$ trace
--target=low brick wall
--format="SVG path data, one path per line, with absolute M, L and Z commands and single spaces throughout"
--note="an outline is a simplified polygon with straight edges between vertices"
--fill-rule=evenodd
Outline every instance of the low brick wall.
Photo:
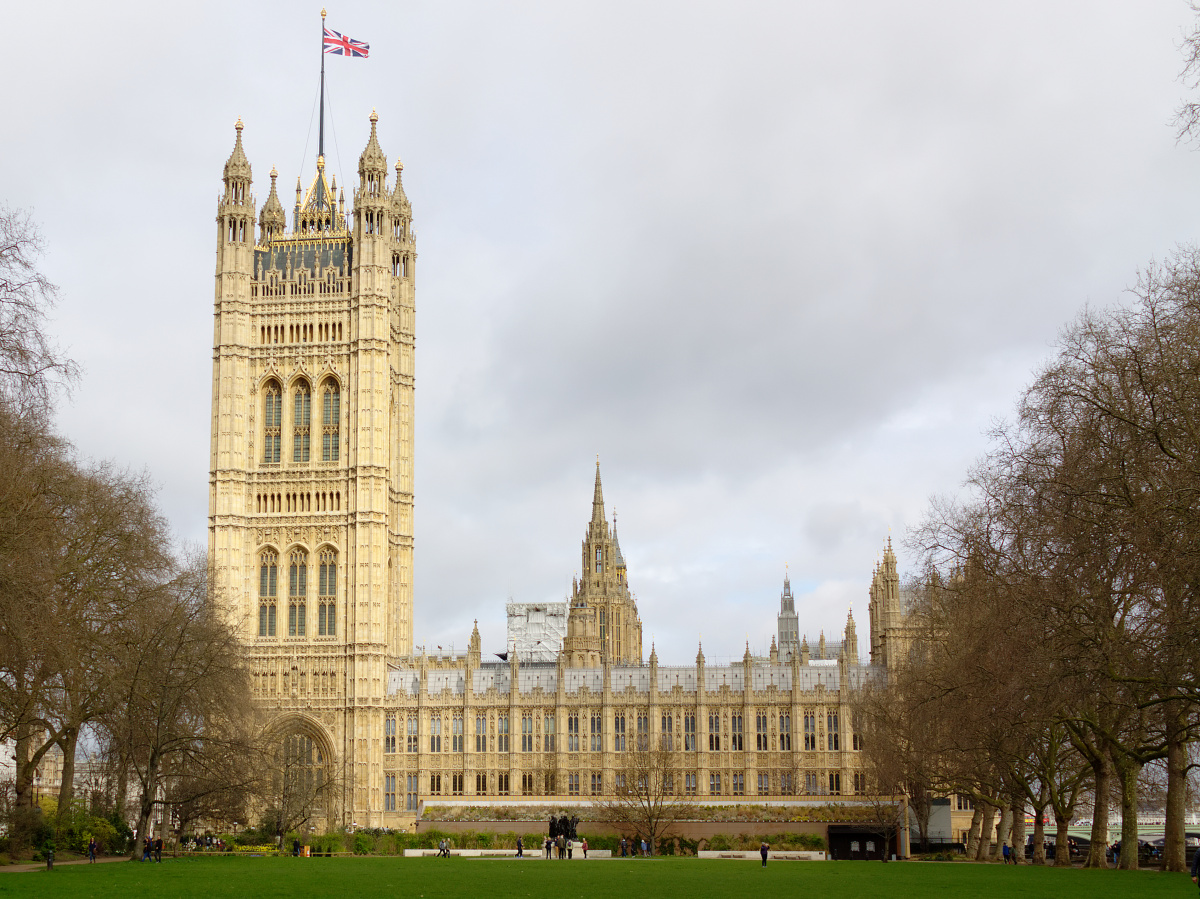
M 679 821 L 671 827 L 667 838 L 677 837 L 690 840 L 709 840 L 716 835 L 766 837 L 787 833 L 801 833 L 816 834 L 827 840 L 827 824 L 812 822 L 710 821 Z M 544 838 L 547 833 L 547 821 L 444 821 L 421 819 L 416 832 L 435 830 L 452 834 L 471 832 L 496 833 L 515 833 L 523 836 L 534 835 Z M 632 829 L 615 826 L 606 822 L 580 820 L 576 831 L 582 835 L 614 836 L 631 835 Z

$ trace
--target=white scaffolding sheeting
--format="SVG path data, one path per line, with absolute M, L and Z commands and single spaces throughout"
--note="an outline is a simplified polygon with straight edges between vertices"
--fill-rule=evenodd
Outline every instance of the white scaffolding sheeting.
M 507 616 L 507 641 L 509 652 L 515 650 L 520 662 L 555 662 L 562 648 L 567 625 L 567 603 L 523 603 L 511 602 L 506 604 Z

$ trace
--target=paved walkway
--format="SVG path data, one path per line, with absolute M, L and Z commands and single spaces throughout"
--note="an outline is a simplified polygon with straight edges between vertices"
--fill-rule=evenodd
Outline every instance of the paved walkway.
M 0 866 L 0 873 L 16 873 L 36 871 L 43 871 L 47 868 L 45 862 Z M 127 861 L 129 856 L 103 856 L 97 858 L 97 863 L 103 863 Z M 55 867 L 88 864 L 88 859 L 79 859 L 55 862 Z

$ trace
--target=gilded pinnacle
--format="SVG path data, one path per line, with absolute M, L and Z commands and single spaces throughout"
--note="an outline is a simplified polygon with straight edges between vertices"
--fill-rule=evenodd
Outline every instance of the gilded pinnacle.
M 317 165 L 319 171 L 323 171 L 325 164 L 325 159 L 323 155 L 318 156 Z
M 373 106 L 372 112 L 369 119 L 373 124 L 377 122 L 379 118 L 377 112 Z
M 239 133 L 243 130 L 244 126 L 243 122 L 240 116 L 239 116 L 235 125 L 235 128 Z

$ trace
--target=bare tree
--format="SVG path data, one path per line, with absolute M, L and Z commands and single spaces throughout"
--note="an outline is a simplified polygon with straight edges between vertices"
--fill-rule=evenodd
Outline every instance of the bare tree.
M 628 750 L 622 753 L 614 770 L 615 786 L 604 798 L 596 800 L 593 804 L 599 819 L 618 827 L 631 829 L 649 841 L 652 852 L 658 841 L 665 836 L 676 822 L 686 817 L 691 806 L 679 798 L 683 783 L 684 770 L 681 753 L 667 748 L 664 739 L 654 742 L 647 736 L 639 735 Z
M 127 664 L 119 708 L 106 722 L 111 741 L 116 744 L 138 783 L 139 799 L 137 838 L 146 836 L 155 807 L 164 805 L 170 784 L 201 783 L 207 791 L 223 777 L 226 784 L 250 791 L 261 769 L 249 764 L 224 765 L 224 759 L 252 754 L 256 743 L 251 728 L 248 676 L 240 645 L 219 604 L 219 597 L 210 595 L 207 565 L 203 559 L 194 559 L 155 596 L 139 606 L 124 633 L 125 643 L 118 649 Z
M 55 387 L 67 384 L 78 375 L 76 364 L 65 358 L 53 344 L 46 330 L 46 315 L 56 302 L 58 290 L 38 268 L 38 262 L 44 251 L 44 243 L 30 212 L 0 204 L 0 395 L 7 402 L 21 408 L 47 408 Z

